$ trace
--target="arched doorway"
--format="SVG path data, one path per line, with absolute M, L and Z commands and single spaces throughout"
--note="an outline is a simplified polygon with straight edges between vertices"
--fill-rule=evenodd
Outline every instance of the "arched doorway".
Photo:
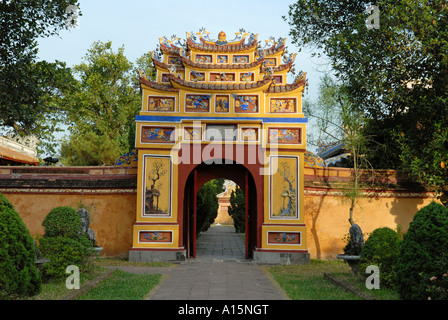
M 193 168 L 189 173 L 185 183 L 182 213 L 183 211 L 183 243 L 186 249 L 187 258 L 196 258 L 197 210 L 197 194 L 201 187 L 208 181 L 212 179 L 222 178 L 234 181 L 243 191 L 245 198 L 245 207 L 246 211 L 245 218 L 245 258 L 248 259 L 252 258 L 252 253 L 257 245 L 257 240 L 260 236 L 257 232 L 257 226 L 260 220 L 258 212 L 262 209 L 257 203 L 257 188 L 256 183 L 252 174 L 246 167 L 237 163 L 227 164 L 218 164 L 214 163 L 210 164 L 203 163 Z

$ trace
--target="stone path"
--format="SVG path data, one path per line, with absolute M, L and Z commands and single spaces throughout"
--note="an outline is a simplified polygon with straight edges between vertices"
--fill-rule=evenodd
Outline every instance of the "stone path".
M 160 284 L 148 295 L 147 299 L 154 300 L 288 300 L 286 295 L 271 277 L 264 267 L 244 258 L 244 239 L 239 235 L 235 233 L 233 227 L 223 226 L 213 226 L 199 237 L 197 243 L 197 259 L 189 259 L 184 263 L 168 268 L 122 267 L 124 271 L 146 273 L 160 273 L 164 275 Z

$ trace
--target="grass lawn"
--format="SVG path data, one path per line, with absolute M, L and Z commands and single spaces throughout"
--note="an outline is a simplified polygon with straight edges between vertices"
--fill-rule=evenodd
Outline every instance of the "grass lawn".
M 398 299 L 398 295 L 395 291 L 384 288 L 370 290 L 365 287 L 365 279 L 361 276 L 356 276 L 352 274 L 349 266 L 342 261 L 333 261 L 311 260 L 310 264 L 302 265 L 291 265 L 273 266 L 267 268 L 274 278 L 292 300 L 362 300 L 360 296 L 350 292 L 343 288 L 334 284 L 324 277 L 325 273 L 331 274 L 334 277 L 347 283 L 375 299 L 395 300 Z
M 116 270 L 112 275 L 99 283 L 96 287 L 101 287 L 102 293 L 97 289 L 90 295 L 82 295 L 80 299 L 94 299 L 98 300 L 105 299 L 112 300 L 117 298 L 121 300 L 131 299 L 136 300 L 143 299 L 146 294 L 160 281 L 161 274 L 154 274 L 136 275 Z M 162 267 L 169 266 L 172 264 L 163 262 L 145 263 L 136 263 L 128 262 L 127 259 L 119 259 L 97 258 L 93 261 L 91 271 L 80 274 L 80 285 L 81 289 L 91 281 L 100 278 L 111 270 L 103 267 L 109 266 L 131 266 Z M 42 285 L 42 290 L 40 294 L 28 298 L 28 300 L 58 300 L 76 293 L 76 290 L 71 290 L 66 288 L 65 278 L 61 279 L 56 279 Z M 122 283 L 124 282 L 131 283 L 136 287 L 140 287 L 142 291 L 136 290 L 132 290 Z M 115 292 L 115 296 L 109 292 L 111 285 L 116 287 Z M 94 293 L 96 296 L 92 298 Z
M 135 274 L 122 271 L 117 269 L 113 273 L 110 277 L 100 283 L 85 294 L 81 295 L 77 300 L 142 300 L 158 283 L 161 277 L 161 274 Z

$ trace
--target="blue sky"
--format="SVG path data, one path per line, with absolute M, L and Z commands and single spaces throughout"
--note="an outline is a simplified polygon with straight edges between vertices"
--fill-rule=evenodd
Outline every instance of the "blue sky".
M 322 73 L 316 70 L 326 68 L 319 65 L 317 58 L 311 59 L 310 49 L 304 49 L 299 54 L 297 45 L 292 44 L 289 38 L 290 26 L 281 16 L 288 16 L 289 6 L 295 0 L 231 0 L 223 1 L 175 0 L 165 1 L 131 0 L 127 1 L 109 0 L 80 0 L 80 8 L 82 12 L 78 28 L 61 31 L 59 36 L 39 40 L 39 58 L 43 60 L 52 61 L 56 60 L 65 61 L 69 67 L 80 63 L 94 41 L 111 41 L 115 49 L 124 45 L 126 57 L 133 62 L 144 53 L 155 50 L 159 41 L 159 37 L 175 35 L 185 40 L 186 32 L 197 32 L 203 27 L 210 32 L 210 38 L 217 39 L 219 31 L 224 31 L 229 39 L 234 39 L 233 35 L 242 28 L 249 32 L 258 34 L 258 40 L 263 42 L 272 36 L 276 38 L 287 38 L 287 45 L 290 53 L 298 53 L 295 62 L 296 75 L 301 69 L 306 73 L 309 80 L 309 92 L 305 97 L 313 97 L 317 94 L 319 81 Z

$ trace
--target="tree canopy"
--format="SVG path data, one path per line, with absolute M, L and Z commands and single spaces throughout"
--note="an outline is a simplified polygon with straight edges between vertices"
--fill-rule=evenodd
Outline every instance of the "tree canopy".
M 349 98 L 353 105 L 361 111 L 368 120 L 365 127 L 366 133 L 373 136 L 378 145 L 386 145 L 388 152 L 376 152 L 376 157 L 370 160 L 378 167 L 404 169 L 421 182 L 435 186 L 440 190 L 447 190 L 448 173 L 441 163 L 448 163 L 448 154 L 442 152 L 448 137 L 445 129 L 448 122 L 448 8 L 445 0 L 378 0 L 373 8 L 370 1 L 348 0 L 342 1 L 300 0 L 290 6 L 287 20 L 291 27 L 292 40 L 297 46 L 311 48 L 328 59 L 335 72 L 337 79 L 346 86 Z M 368 24 L 376 17 L 377 29 Z
M 73 67 L 73 72 L 77 80 L 77 85 L 75 90 L 65 97 L 64 105 L 67 105 L 70 136 L 61 144 L 61 155 L 66 165 L 113 165 L 117 158 L 134 147 L 135 118 L 141 106 L 141 96 L 139 87 L 135 82 L 138 73 L 133 63 L 126 58 L 123 45 L 114 52 L 111 41 L 105 42 L 98 41 L 93 43 L 84 58 L 82 63 Z M 137 61 L 137 67 L 151 70 L 150 61 L 146 55 L 142 55 Z
M 38 46 L 36 41 L 40 37 L 46 37 L 58 34 L 60 30 L 67 28 L 66 22 L 69 17 L 67 10 L 68 5 L 78 5 L 78 1 L 58 0 L 47 1 L 29 0 L 7 0 L 0 3 L 0 122 L 2 133 L 23 134 L 34 134 L 40 138 L 47 136 L 54 130 L 60 110 L 53 99 L 61 96 L 71 87 L 72 81 L 71 74 L 63 62 L 55 62 L 37 61 Z

